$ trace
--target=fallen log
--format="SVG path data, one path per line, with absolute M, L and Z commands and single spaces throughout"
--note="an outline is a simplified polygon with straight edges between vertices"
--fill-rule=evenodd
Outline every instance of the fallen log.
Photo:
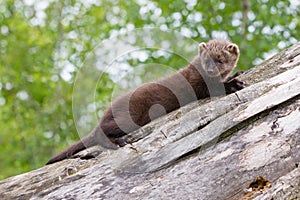
M 246 88 L 231 95 L 203 100 L 192 103 L 154 121 L 126 136 L 132 138 L 133 143 L 117 150 L 109 150 L 98 147 L 94 147 L 79 153 L 76 157 L 46 166 L 36 170 L 0 181 L 0 199 L 175 199 L 292 199 L 300 198 L 300 171 L 299 167 L 300 155 L 300 42 L 299 42 L 238 77 L 246 83 Z M 97 154 L 95 158 L 90 157 Z

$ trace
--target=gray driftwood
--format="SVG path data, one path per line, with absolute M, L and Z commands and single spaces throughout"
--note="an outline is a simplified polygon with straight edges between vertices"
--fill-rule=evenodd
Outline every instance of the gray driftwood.
M 117 150 L 107 150 L 96 147 L 87 150 L 80 153 L 77 158 L 66 160 L 23 174 L 0 181 L 0 199 L 150 199 L 271 199 L 300 199 L 300 103 L 300 43 L 298 43 L 238 77 L 246 83 L 246 88 L 231 95 L 195 102 L 156 120 L 129 135 L 135 142 Z M 97 158 L 87 159 L 90 155 L 98 154 Z

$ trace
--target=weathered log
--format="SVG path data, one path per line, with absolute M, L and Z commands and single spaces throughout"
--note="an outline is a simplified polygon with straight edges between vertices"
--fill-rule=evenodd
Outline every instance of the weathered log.
M 203 100 L 188 105 L 156 120 L 128 135 L 135 142 L 117 150 L 108 150 L 95 147 L 79 153 L 77 158 L 66 160 L 23 174 L 0 181 L 1 199 L 127 199 L 283 199 L 300 198 L 300 171 L 299 167 L 300 155 L 300 43 L 298 43 L 238 77 L 246 83 L 246 88 L 231 95 Z M 95 158 L 90 158 L 90 154 L 100 154 Z

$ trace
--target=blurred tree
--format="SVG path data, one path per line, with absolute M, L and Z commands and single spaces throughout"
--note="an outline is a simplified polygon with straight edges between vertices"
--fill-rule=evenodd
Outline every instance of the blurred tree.
M 129 33 L 136 28 L 157 27 L 161 30 L 170 30 L 175 31 L 181 35 L 199 42 L 218 37 L 231 40 L 240 45 L 241 55 L 238 69 L 248 69 L 284 48 L 297 42 L 297 35 L 299 31 L 300 9 L 300 2 L 293 0 L 288 1 L 272 0 L 249 0 L 224 2 L 219 0 L 205 0 L 201 1 L 193 0 L 129 0 L 125 1 L 91 0 L 69 0 L 65 1 L 53 0 L 1 0 L 0 7 L 0 155 L 0 179 L 36 168 L 43 165 L 52 155 L 74 141 L 79 140 L 73 119 L 72 106 L 72 92 L 75 76 L 81 66 L 85 64 L 89 52 L 98 50 L 96 46 L 107 39 L 115 38 L 119 34 Z M 152 39 L 160 38 L 154 42 L 162 42 L 165 47 L 163 51 L 153 48 L 140 50 L 121 56 L 119 63 L 123 68 L 117 68 L 117 72 L 104 70 L 103 66 L 99 67 L 103 72 L 96 89 L 96 108 L 86 105 L 87 111 L 91 113 L 97 110 L 100 116 L 109 101 L 116 85 L 134 87 L 149 79 L 164 74 L 165 70 L 160 71 L 152 67 L 151 62 L 177 69 L 186 65 L 187 61 L 178 55 L 178 52 L 192 52 L 197 53 L 196 47 L 182 42 L 168 40 L 167 35 L 155 34 Z M 151 43 L 146 36 L 133 38 L 128 34 L 128 40 L 131 45 L 147 47 L 147 43 Z M 95 58 L 95 64 L 104 57 L 109 57 L 109 51 Z M 114 77 L 124 77 L 118 84 Z M 115 48 L 126 48 L 116 43 Z M 149 77 L 143 75 L 149 72 L 154 75 Z M 82 122 L 91 123 L 82 118 Z M 112 63 L 101 63 L 108 65 Z

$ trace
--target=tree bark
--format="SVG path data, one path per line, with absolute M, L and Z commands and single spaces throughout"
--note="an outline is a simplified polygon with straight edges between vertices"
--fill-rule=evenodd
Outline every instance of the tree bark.
M 238 77 L 246 83 L 247 87 L 240 91 L 226 96 L 207 99 L 192 103 L 154 121 L 125 137 L 129 137 L 135 142 L 117 150 L 107 150 L 100 147 L 94 147 L 79 153 L 77 158 L 66 160 L 23 174 L 0 181 L 1 199 L 137 199 L 295 199 L 300 198 L 300 171 L 299 167 L 300 155 L 300 42 L 287 49 Z M 99 155 L 95 158 L 90 158 L 90 155 Z

